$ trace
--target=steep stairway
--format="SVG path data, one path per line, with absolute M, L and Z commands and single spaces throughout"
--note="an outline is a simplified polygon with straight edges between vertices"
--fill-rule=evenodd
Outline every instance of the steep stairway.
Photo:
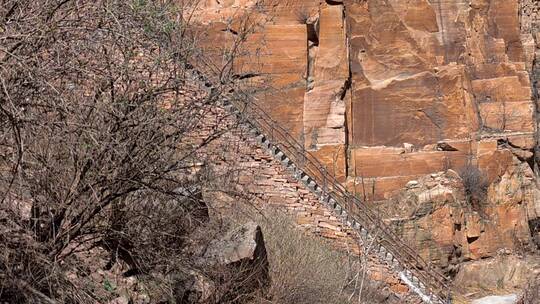
M 296 179 L 305 184 L 308 189 L 316 195 L 321 203 L 334 212 L 335 216 L 345 225 L 357 231 L 362 240 L 362 244 L 370 244 L 370 252 L 375 254 L 381 262 L 387 265 L 388 269 L 396 273 L 404 283 L 426 303 L 446 304 L 452 302 L 447 278 L 422 258 L 383 222 L 374 212 L 356 197 L 348 192 L 342 184 L 327 170 L 325 166 L 300 143 L 254 102 L 245 102 L 251 98 L 232 89 L 222 101 L 224 107 L 236 116 L 239 121 L 243 124 L 262 147 L 293 174 Z M 207 94 L 213 94 L 214 86 L 203 74 L 190 66 L 189 69 L 191 76 Z

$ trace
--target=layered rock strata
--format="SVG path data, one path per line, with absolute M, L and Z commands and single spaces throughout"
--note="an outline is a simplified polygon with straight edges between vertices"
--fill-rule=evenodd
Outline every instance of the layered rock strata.
M 237 0 L 221 2 L 208 1 L 200 11 L 200 21 L 218 29 L 212 44 L 231 41 L 231 32 L 239 32 L 238 16 L 256 16 L 261 28 L 244 44 L 249 55 L 239 56 L 238 76 L 251 75 L 244 83 L 266 84 L 267 90 L 256 94 L 258 102 L 276 122 L 291 133 L 353 192 L 365 201 L 416 246 L 421 254 L 452 274 L 458 271 L 460 264 L 494 257 L 501 251 L 517 252 L 540 245 L 540 198 L 538 188 L 538 95 L 540 43 L 540 2 L 532 0 L 410 0 L 314 1 L 290 0 L 275 3 Z M 472 208 L 460 176 L 467 167 L 479 168 L 488 187 L 481 208 Z

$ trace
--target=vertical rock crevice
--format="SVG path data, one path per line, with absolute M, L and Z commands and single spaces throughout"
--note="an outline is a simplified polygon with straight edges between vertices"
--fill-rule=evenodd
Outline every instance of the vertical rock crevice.
M 526 63 L 529 73 L 532 95 L 534 108 L 535 108 L 534 114 L 536 123 L 536 129 L 534 155 L 534 172 L 536 173 L 537 177 L 540 176 L 540 170 L 539 166 L 540 162 L 540 108 L 539 104 L 540 74 L 540 3 L 536 0 L 520 0 L 519 6 L 520 28 L 521 36 L 523 41 L 527 42 L 527 58 L 529 62 Z
M 319 44 L 319 27 L 320 9 L 315 16 L 313 16 L 306 20 L 307 36 L 307 57 L 306 80 L 306 91 L 312 91 L 314 84 L 314 65 L 315 59 L 317 55 Z
M 321 3 L 318 18 L 308 23 L 307 45 L 308 49 L 307 80 L 307 86 L 304 98 L 303 126 L 305 145 L 306 149 L 319 156 L 322 163 L 340 179 L 344 179 L 346 175 L 346 102 L 349 91 L 350 75 L 349 71 L 348 48 L 345 30 L 344 15 L 344 5 L 335 3 Z
M 347 21 L 347 6 L 343 4 L 343 21 L 345 36 L 347 65 L 348 73 L 348 77 L 345 84 L 344 91 L 341 98 L 345 103 L 345 119 L 344 126 L 345 140 L 344 138 L 345 160 L 344 170 L 346 177 L 349 173 L 350 149 L 349 143 L 351 134 L 350 131 L 350 123 L 352 123 L 350 116 L 352 110 L 351 107 L 353 90 L 352 89 L 352 83 L 351 58 L 350 40 L 351 38 L 350 33 L 350 29 L 349 25 Z

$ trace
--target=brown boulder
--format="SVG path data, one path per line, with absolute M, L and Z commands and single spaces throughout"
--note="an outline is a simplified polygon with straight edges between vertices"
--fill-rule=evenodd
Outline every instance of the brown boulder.
M 485 296 L 495 294 L 507 293 L 519 291 L 526 286 L 530 280 L 540 273 L 540 260 L 536 257 L 530 257 L 522 258 L 511 255 L 499 255 L 493 258 L 466 263 L 460 266 L 459 270 L 454 280 L 455 285 L 463 294 L 475 292 L 475 297 Z
M 253 222 L 249 222 L 229 230 L 222 237 L 210 241 L 204 249 L 204 253 L 194 261 L 194 267 L 172 275 L 171 278 L 174 282 L 174 292 L 176 300 L 180 303 L 221 303 L 235 299 L 236 303 L 242 303 L 249 300 L 253 293 L 263 294 L 270 283 L 269 274 L 269 268 L 266 250 L 261 228 Z
M 242 263 L 257 264 L 266 269 L 268 265 L 267 256 L 262 233 L 260 226 L 253 222 L 249 222 L 227 232 L 223 237 L 217 240 L 213 240 L 208 246 L 204 254 L 204 258 L 207 264 L 229 265 L 237 263 Z

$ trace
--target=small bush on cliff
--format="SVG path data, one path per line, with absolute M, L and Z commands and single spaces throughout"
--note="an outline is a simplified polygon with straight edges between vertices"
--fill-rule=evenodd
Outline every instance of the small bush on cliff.
M 469 205 L 476 211 L 480 211 L 482 206 L 487 198 L 487 193 L 489 185 L 486 175 L 479 169 L 475 166 L 471 165 L 467 165 L 462 168 L 459 171 L 464 186 L 465 194 L 466 199 Z
M 308 9 L 304 7 L 301 7 L 295 11 L 297 21 L 301 24 L 307 24 L 310 17 L 310 13 Z

